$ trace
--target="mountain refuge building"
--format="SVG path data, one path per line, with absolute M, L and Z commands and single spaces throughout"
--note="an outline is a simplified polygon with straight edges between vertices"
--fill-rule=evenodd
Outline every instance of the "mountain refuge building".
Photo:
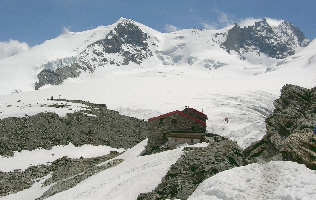
M 163 145 L 167 145 L 167 147 L 173 147 L 179 144 L 185 144 L 183 143 L 192 144 L 198 143 L 202 141 L 206 131 L 206 120 L 209 118 L 205 114 L 193 108 L 189 107 L 185 107 L 185 109 L 181 111 L 178 110 L 171 112 L 155 117 L 148 119 L 149 124 L 148 141 L 148 148 L 153 150 L 162 146 Z

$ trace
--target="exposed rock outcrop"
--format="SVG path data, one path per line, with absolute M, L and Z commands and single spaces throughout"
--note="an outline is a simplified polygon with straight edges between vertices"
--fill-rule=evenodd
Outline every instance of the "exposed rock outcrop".
M 194 191 L 201 182 L 210 177 L 222 171 L 247 164 L 243 157 L 241 148 L 234 142 L 221 136 L 213 135 L 210 139 L 210 144 L 204 148 L 185 148 L 185 152 L 176 163 L 172 165 L 166 176 L 163 178 L 161 183 L 151 192 L 138 195 L 138 200 L 178 199 L 187 199 Z
M 270 26 L 266 19 L 255 22 L 255 24 L 251 26 L 241 27 L 239 25 L 235 24 L 233 28 L 228 31 L 226 40 L 221 45 L 228 51 L 235 51 L 241 54 L 254 51 L 259 53 L 263 53 L 270 57 L 274 58 L 281 59 L 294 54 L 297 47 L 302 47 L 307 46 L 308 42 L 303 33 L 296 27 L 292 24 L 286 21 L 284 21 L 276 27 Z
M 0 155 L 5 156 L 12 156 L 14 151 L 28 150 L 32 150 L 39 148 L 49 149 L 56 145 L 66 145 L 70 142 L 76 146 L 79 146 L 84 144 L 105 145 L 117 148 L 130 148 L 146 138 L 147 122 L 134 118 L 120 115 L 117 111 L 108 110 L 104 104 L 94 104 L 82 101 L 79 102 L 87 105 L 88 109 L 73 113 L 68 113 L 65 117 L 61 117 L 54 113 L 40 113 L 33 116 L 29 116 L 20 118 L 14 117 L 7 118 L 0 120 Z M 71 101 L 75 103 L 79 101 Z
M 79 76 L 81 72 L 80 69 L 82 68 L 77 64 L 76 63 L 69 66 L 64 66 L 55 70 L 49 69 L 44 69 L 37 75 L 38 79 L 38 82 L 35 83 L 35 90 L 37 90 L 41 87 L 45 85 L 58 85 L 62 83 L 65 80 L 69 78 L 75 78 Z
M 288 137 L 284 143 L 284 144 L 280 151 L 284 160 L 289 160 L 304 164 L 309 168 L 315 170 L 316 170 L 316 135 L 312 133 L 294 133 Z
M 84 51 L 80 53 L 78 60 L 79 64 L 84 66 L 92 72 L 96 67 L 108 64 L 115 65 L 127 65 L 131 62 L 139 64 L 145 59 L 153 55 L 150 49 L 149 40 L 150 36 L 146 33 L 136 24 L 131 20 L 125 19 L 121 19 L 114 29 L 107 34 L 104 39 L 95 42 L 89 45 Z
M 316 123 L 316 88 L 308 89 L 292 85 L 285 85 L 282 89 L 280 98 L 274 101 L 275 110 L 272 115 L 267 118 L 266 121 L 267 134 L 259 141 L 247 148 L 244 152 L 249 159 L 253 159 L 253 162 L 258 161 L 281 160 L 288 160 L 304 164 L 311 169 L 316 169 L 316 150 L 315 146 L 316 142 L 316 135 L 312 133 Z

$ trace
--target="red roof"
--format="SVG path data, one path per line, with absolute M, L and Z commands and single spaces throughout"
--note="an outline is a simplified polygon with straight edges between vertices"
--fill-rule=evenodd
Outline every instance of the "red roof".
M 177 110 L 172 112 L 171 112 L 155 117 L 148 119 L 148 122 L 162 118 L 167 117 L 172 115 L 177 114 L 190 119 L 205 126 L 206 126 L 206 123 L 189 115 L 184 113 L 184 112 Z
M 188 107 L 187 109 L 189 109 L 194 112 L 195 112 L 206 118 L 208 118 L 206 117 L 208 116 L 203 113 L 193 108 Z

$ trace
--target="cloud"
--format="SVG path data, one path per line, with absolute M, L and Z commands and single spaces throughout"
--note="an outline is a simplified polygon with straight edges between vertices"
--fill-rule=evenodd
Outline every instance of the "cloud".
M 250 18 L 246 18 L 239 20 L 239 23 L 238 23 L 240 27 L 242 27 L 253 26 L 255 23 L 256 22 L 260 20 L 261 19 L 252 18 L 254 17 L 248 17 Z
M 215 20 L 211 22 L 202 22 L 201 25 L 206 29 L 217 29 L 221 28 L 226 27 L 233 24 L 236 20 L 233 16 L 229 14 L 219 10 L 215 10 L 214 12 L 215 14 Z
M 280 24 L 284 22 L 284 20 L 276 19 L 274 19 L 267 17 L 265 18 L 267 22 L 270 26 L 275 27 L 279 26 Z
M 202 23 L 201 24 L 204 29 L 213 30 L 218 28 L 216 24 Z
M 16 40 L 10 40 L 8 41 L 0 42 L 0 59 L 3 59 L 8 57 L 13 56 L 22 52 L 29 50 L 29 48 L 30 48 L 28 44 L 24 42 L 20 42 Z
M 262 18 L 258 18 L 248 17 L 249 18 L 239 19 L 238 22 L 239 26 L 241 27 L 254 26 L 256 22 L 262 21 L 263 20 Z M 283 20 L 268 18 L 267 17 L 265 18 L 267 22 L 271 27 L 276 27 L 278 26 L 283 22 L 285 21 Z
M 168 32 L 173 32 L 178 30 L 178 28 L 176 26 L 168 24 L 166 24 L 164 28 L 165 31 Z
M 232 24 L 233 22 L 233 17 L 228 14 L 221 11 L 216 11 L 217 13 L 217 20 L 219 24 L 219 25 L 223 26 L 227 26 Z
M 70 28 L 69 26 L 64 26 L 62 30 L 62 34 L 66 34 L 71 33 Z

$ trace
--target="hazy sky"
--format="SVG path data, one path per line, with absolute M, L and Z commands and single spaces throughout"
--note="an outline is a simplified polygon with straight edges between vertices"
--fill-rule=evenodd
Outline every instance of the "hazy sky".
M 208 0 L 0 0 L 0 27 L 2 27 L 0 34 L 0 42 L 15 40 L 26 43 L 32 46 L 57 36 L 61 34 L 65 27 L 75 32 L 93 28 L 99 25 L 108 25 L 113 23 L 121 17 L 130 18 L 160 31 L 164 32 L 176 29 L 198 27 L 221 27 L 249 17 L 258 18 L 267 17 L 288 20 L 300 28 L 308 38 L 312 39 L 316 37 L 316 0 Z

